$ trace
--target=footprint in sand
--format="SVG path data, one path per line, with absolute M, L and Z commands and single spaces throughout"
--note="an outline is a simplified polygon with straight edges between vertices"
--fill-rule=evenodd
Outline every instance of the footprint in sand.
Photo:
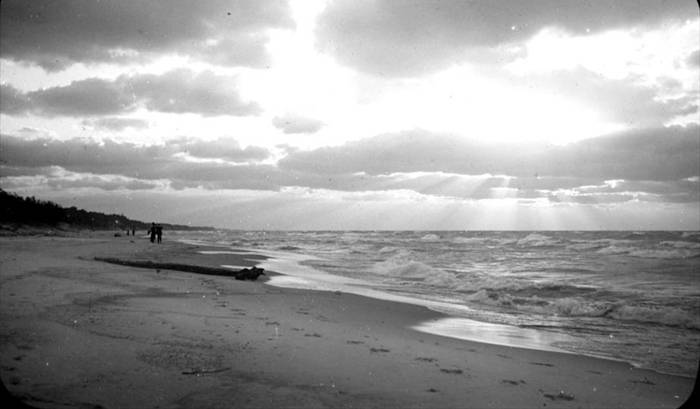
M 295 331 L 299 332 L 305 330 L 302 328 L 294 327 L 290 329 L 293 331 Z
M 554 367 L 555 365 L 549 363 L 535 362 L 530 362 L 530 364 L 535 365 L 549 367 Z
M 523 380 L 522 379 L 518 381 L 511 380 L 505 379 L 503 379 L 502 378 L 501 383 L 515 385 L 525 384 L 527 383 Z
M 463 374 L 463 370 L 459 369 L 449 369 L 441 368 L 440 371 L 447 374 Z
M 363 341 L 353 340 L 347 340 L 346 343 L 349 344 L 364 344 L 364 342 Z
M 323 336 L 317 333 L 315 333 L 311 334 L 307 333 L 303 336 L 308 337 L 317 337 L 319 338 Z
M 644 378 L 643 380 L 632 380 L 629 382 L 633 383 L 640 384 L 654 385 L 656 384 L 645 377 Z
M 276 321 L 272 321 L 270 322 L 266 322 L 265 325 L 268 326 L 274 325 L 279 327 L 280 323 Z
M 370 348 L 370 352 L 373 353 L 386 353 L 390 352 L 390 350 L 385 348 Z
M 430 362 L 434 362 L 439 361 L 435 358 L 429 357 L 418 357 L 414 359 L 417 361 Z

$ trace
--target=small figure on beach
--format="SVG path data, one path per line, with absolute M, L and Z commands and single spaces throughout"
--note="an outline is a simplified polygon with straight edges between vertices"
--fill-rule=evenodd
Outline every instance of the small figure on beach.
M 152 222 L 152 224 L 149 230 L 148 231 L 149 236 L 150 234 L 150 239 L 151 243 L 155 242 L 156 236 L 156 226 L 154 222 Z
M 162 231 L 163 229 L 161 225 L 157 225 L 156 227 L 157 243 L 161 243 L 162 239 Z
M 132 236 L 135 236 L 135 228 L 133 227 L 131 228 Z

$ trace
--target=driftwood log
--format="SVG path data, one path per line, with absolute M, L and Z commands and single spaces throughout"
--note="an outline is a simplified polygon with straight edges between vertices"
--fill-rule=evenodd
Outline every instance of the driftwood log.
M 146 260 L 129 260 L 105 257 L 95 257 L 94 260 L 119 265 L 144 268 L 181 271 L 209 275 L 225 276 L 232 277 L 238 280 L 256 280 L 261 275 L 265 275 L 264 269 L 256 267 L 242 269 L 238 271 L 223 268 L 184 264 L 175 263 L 157 262 Z

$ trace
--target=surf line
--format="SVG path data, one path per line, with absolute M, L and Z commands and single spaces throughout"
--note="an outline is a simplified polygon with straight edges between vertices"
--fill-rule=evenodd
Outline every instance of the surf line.
M 572 341 L 574 339 L 568 335 L 508 325 L 485 322 L 462 317 L 459 315 L 474 315 L 476 311 L 464 305 L 425 299 L 390 293 L 370 288 L 372 284 L 362 280 L 333 275 L 302 264 L 302 261 L 314 259 L 315 257 L 286 252 L 255 249 L 257 253 L 270 257 L 260 263 L 263 268 L 280 274 L 269 277 L 265 284 L 279 287 L 334 292 L 343 292 L 386 301 L 422 306 L 445 315 L 447 317 L 420 323 L 410 328 L 418 331 L 458 339 L 498 345 L 564 353 L 574 353 L 554 346 L 558 342 Z

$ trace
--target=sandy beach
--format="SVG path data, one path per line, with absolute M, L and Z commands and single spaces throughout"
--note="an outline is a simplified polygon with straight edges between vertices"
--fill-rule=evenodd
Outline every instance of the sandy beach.
M 140 237 L 113 237 L 111 233 L 88 233 L 69 237 L 43 236 L 0 237 L 0 375 L 6 388 L 21 401 L 38 408 L 253 408 L 262 407 L 393 408 L 477 408 L 530 407 L 594 408 L 609 407 L 638 408 L 677 408 L 685 402 L 693 388 L 694 380 L 635 368 L 625 363 L 582 356 L 477 343 L 418 332 L 410 328 L 419 323 L 443 317 L 423 307 L 366 298 L 351 294 L 278 288 L 264 284 L 264 279 L 253 282 L 185 272 L 128 267 L 93 260 L 96 256 L 190 264 L 217 267 L 222 265 L 253 266 L 263 258 L 254 254 L 197 254 L 205 248 L 169 241 L 156 245 Z

